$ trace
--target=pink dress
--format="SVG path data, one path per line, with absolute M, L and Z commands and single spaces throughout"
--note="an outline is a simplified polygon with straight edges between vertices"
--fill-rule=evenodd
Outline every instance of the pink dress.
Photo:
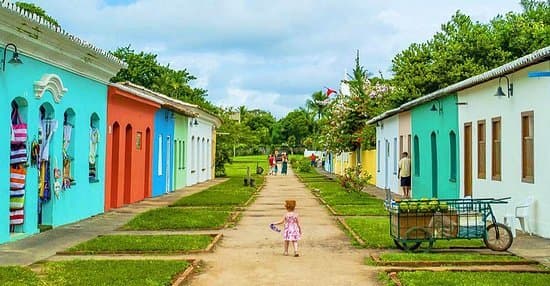
M 298 215 L 293 212 L 289 212 L 285 215 L 284 224 L 283 237 L 285 241 L 295 241 L 300 240 L 300 232 L 298 226 Z

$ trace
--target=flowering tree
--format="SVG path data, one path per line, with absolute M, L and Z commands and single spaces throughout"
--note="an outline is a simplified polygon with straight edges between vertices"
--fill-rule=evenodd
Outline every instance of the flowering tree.
M 326 149 L 336 152 L 352 151 L 358 148 L 362 145 L 368 148 L 374 146 L 375 138 L 375 130 L 373 126 L 366 126 L 366 121 L 381 113 L 386 109 L 387 105 L 385 98 L 393 91 L 393 88 L 385 83 L 383 79 L 369 79 L 367 70 L 359 64 L 359 55 L 356 56 L 356 65 L 350 80 L 343 81 L 343 85 L 348 85 L 349 89 L 349 94 L 343 94 L 340 92 L 327 106 L 328 115 L 325 122 L 319 125 L 323 126 L 321 139 Z

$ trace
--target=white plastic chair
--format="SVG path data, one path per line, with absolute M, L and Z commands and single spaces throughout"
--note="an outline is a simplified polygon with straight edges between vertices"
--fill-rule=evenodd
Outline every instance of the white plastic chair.
M 530 218 L 531 207 L 535 201 L 533 196 L 528 196 L 523 202 L 516 206 L 513 213 L 507 213 L 504 217 L 504 223 L 510 227 L 513 235 L 515 238 L 516 234 L 515 219 L 519 220 L 522 231 L 531 235 L 532 233 L 530 227 L 530 223 L 529 216 Z

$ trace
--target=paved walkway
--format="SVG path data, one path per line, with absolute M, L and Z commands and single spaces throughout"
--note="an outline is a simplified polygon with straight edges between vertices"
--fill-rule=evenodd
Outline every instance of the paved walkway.
M 144 212 L 151 209 L 168 205 L 182 197 L 190 195 L 201 191 L 211 186 L 221 183 L 228 179 L 216 179 L 211 181 L 184 188 L 163 196 L 154 198 L 150 198 L 79 222 L 63 226 L 11 243 L 0 245 L 0 265 L 29 265 L 35 262 L 43 260 L 52 256 L 57 252 L 80 243 L 104 234 L 112 233 L 131 219 L 137 214 Z
M 308 189 L 289 171 L 289 176 L 268 176 L 266 184 L 254 203 L 243 213 L 242 219 L 234 229 L 224 231 L 224 237 L 214 253 L 200 256 L 207 267 L 191 279 L 191 285 L 301 285 L 377 285 L 376 272 L 370 267 L 364 265 L 365 251 L 353 248 L 348 239 L 325 207 L 321 206 Z M 295 199 L 303 231 L 303 236 L 300 242 L 300 257 L 283 256 L 283 243 L 281 234 L 271 231 L 268 227 L 269 223 L 280 219 L 286 212 L 283 205 L 285 199 Z

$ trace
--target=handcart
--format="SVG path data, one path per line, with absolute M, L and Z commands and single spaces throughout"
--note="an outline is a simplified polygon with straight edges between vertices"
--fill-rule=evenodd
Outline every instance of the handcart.
M 491 198 L 475 199 L 432 199 L 394 201 L 386 202 L 386 207 L 389 212 L 390 226 L 390 234 L 398 248 L 408 251 L 418 249 L 422 243 L 427 243 L 429 251 L 436 240 L 467 239 L 482 238 L 488 248 L 497 251 L 505 251 L 510 247 L 513 241 L 512 233 L 509 227 L 496 221 L 491 204 L 507 204 L 510 198 L 498 199 Z

